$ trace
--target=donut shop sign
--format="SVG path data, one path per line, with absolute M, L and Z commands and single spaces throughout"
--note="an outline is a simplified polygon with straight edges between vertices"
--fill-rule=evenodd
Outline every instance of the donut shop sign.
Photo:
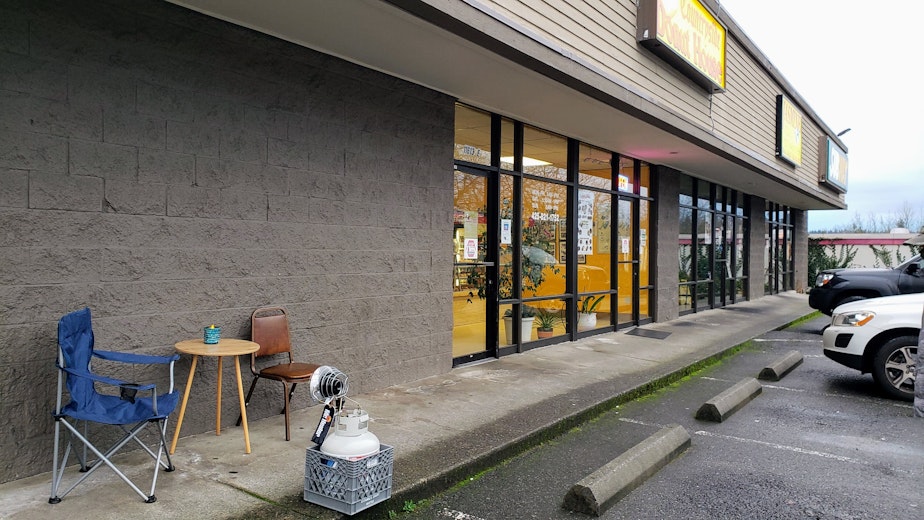
M 645 47 L 711 93 L 725 91 L 726 44 L 726 29 L 699 0 L 639 0 L 637 39 L 640 44 Z

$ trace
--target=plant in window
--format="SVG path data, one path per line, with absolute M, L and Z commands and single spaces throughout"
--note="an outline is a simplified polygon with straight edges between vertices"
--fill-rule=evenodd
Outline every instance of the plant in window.
M 529 305 L 520 305 L 520 316 L 523 318 L 535 318 L 537 315 L 537 310 Z M 504 313 L 503 317 L 508 318 L 513 317 L 513 312 L 512 308 L 508 308 Z
M 598 296 L 587 296 L 579 299 L 579 313 L 584 314 L 588 314 L 593 313 L 596 307 L 602 302 L 606 295 L 600 295 Z
M 597 316 L 595 312 L 596 307 L 604 300 L 605 295 L 592 296 L 588 295 L 578 300 L 578 308 L 579 312 L 578 321 L 578 330 L 588 330 L 596 328 Z
M 540 331 L 551 331 L 561 321 L 561 317 L 558 312 L 547 309 L 539 309 L 536 315 L 536 320 L 537 326 Z
M 520 312 L 520 337 L 522 341 L 530 341 L 532 333 L 533 325 L 537 312 L 535 308 L 528 305 L 523 304 L 519 306 Z M 506 341 L 508 345 L 513 343 L 513 337 L 514 317 L 513 308 L 509 308 L 504 312 L 505 332 Z

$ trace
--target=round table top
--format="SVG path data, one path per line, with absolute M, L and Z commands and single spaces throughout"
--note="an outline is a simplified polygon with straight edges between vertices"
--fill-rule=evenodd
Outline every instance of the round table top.
M 227 356 L 247 354 L 255 352 L 260 349 L 259 344 L 251 341 L 239 339 L 227 339 L 223 338 L 216 344 L 205 344 L 202 338 L 180 341 L 175 344 L 176 350 L 182 353 L 203 356 Z

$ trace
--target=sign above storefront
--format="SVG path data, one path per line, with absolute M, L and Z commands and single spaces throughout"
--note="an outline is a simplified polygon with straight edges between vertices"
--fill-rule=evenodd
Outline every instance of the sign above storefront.
M 802 115 L 797 108 L 789 99 L 782 95 L 778 95 L 776 102 L 776 116 L 777 120 L 776 133 L 776 155 L 782 159 L 794 165 L 800 165 L 802 161 L 802 138 L 803 134 L 802 127 Z
M 726 28 L 697 0 L 639 0 L 639 7 L 637 37 L 638 42 L 666 61 L 710 92 L 722 92 L 725 88 L 726 50 Z
M 841 149 L 830 137 L 824 136 L 819 139 L 820 171 L 819 181 L 837 191 L 842 192 L 847 192 L 848 159 L 846 152 Z

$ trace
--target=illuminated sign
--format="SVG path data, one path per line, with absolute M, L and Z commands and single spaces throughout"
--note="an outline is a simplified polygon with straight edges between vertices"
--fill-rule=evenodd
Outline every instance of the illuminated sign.
M 710 92 L 722 92 L 725 88 L 726 50 L 726 28 L 697 0 L 640 0 L 637 33 L 638 42 L 669 63 Z
M 793 103 L 783 95 L 778 95 L 776 105 L 777 126 L 776 131 L 776 155 L 782 159 L 794 165 L 800 165 L 802 160 L 802 115 Z
M 628 176 L 620 174 L 618 177 L 618 190 L 626 192 L 631 191 L 629 180 Z
M 847 191 L 848 160 L 846 152 L 841 149 L 831 138 L 824 136 L 819 139 L 820 170 L 820 174 L 819 178 L 821 182 L 838 191 L 843 192 Z

